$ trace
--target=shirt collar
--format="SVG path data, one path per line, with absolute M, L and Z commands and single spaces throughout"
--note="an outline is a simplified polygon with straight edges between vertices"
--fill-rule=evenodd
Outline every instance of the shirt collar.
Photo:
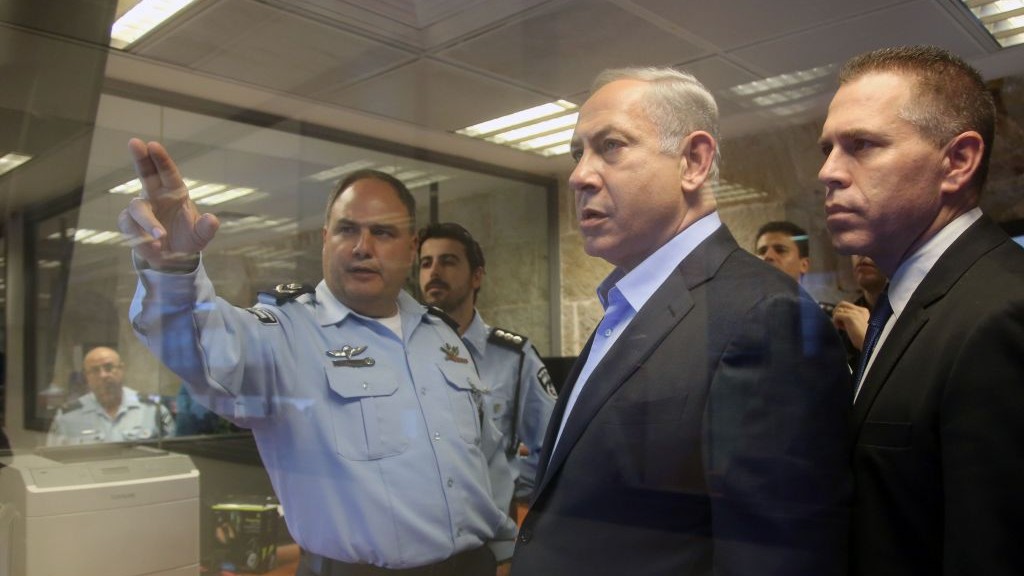
M 489 336 L 489 328 L 482 319 L 478 311 L 475 308 L 473 318 L 469 326 L 463 334 L 462 338 L 473 350 L 478 356 L 483 357 L 486 349 L 486 343 Z
M 607 297 L 608 291 L 615 285 L 634 311 L 639 311 L 654 293 L 689 254 L 721 226 L 721 221 L 717 212 L 713 212 L 698 220 L 683 230 L 627 273 L 620 268 L 616 268 L 598 287 L 597 291 L 599 300 L 604 308 L 608 307 Z
M 353 311 L 334 296 L 327 286 L 325 281 L 321 280 L 315 288 L 315 312 L 317 320 L 321 326 L 328 326 L 338 324 L 350 315 L 365 318 Z M 400 290 L 397 299 L 399 313 L 402 319 L 403 333 L 410 333 L 412 328 L 421 321 L 429 317 L 427 309 L 403 290 Z
M 937 261 L 959 236 L 982 216 L 980 208 L 976 207 L 959 216 L 945 226 L 900 264 L 890 281 L 888 296 L 893 309 L 893 316 L 899 317 L 917 288 Z

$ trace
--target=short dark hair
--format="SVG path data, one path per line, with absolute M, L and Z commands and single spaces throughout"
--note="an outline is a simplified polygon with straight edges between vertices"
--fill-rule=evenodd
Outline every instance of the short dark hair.
M 755 246 L 758 239 L 765 234 L 770 233 L 779 233 L 788 234 L 797 246 L 800 258 L 809 258 L 809 238 L 805 229 L 789 221 L 772 221 L 766 223 L 759 228 L 755 237 Z
M 908 75 L 916 80 L 911 91 L 912 97 L 898 114 L 917 128 L 923 136 L 938 146 L 943 146 L 954 137 L 967 131 L 977 131 L 983 139 L 984 149 L 981 161 L 970 183 L 971 188 L 980 193 L 987 177 L 995 130 L 995 107 L 994 100 L 979 72 L 956 55 L 935 46 L 906 46 L 880 49 L 859 55 L 846 62 L 838 73 L 840 86 L 868 74 L 889 72 Z
M 485 259 L 480 245 L 464 227 L 454 222 L 445 222 L 443 223 L 432 223 L 420 229 L 418 233 L 419 247 L 422 248 L 424 242 L 429 239 L 434 238 L 450 239 L 459 242 L 464 247 L 468 263 L 471 271 L 485 267 Z
M 331 211 L 335 202 L 344 191 L 358 181 L 366 179 L 375 179 L 390 185 L 406 208 L 409 218 L 409 232 L 415 231 L 415 200 L 410 191 L 402 181 L 387 173 L 371 169 L 360 169 L 349 174 L 336 185 L 329 196 L 326 208 L 325 221 L 329 221 Z

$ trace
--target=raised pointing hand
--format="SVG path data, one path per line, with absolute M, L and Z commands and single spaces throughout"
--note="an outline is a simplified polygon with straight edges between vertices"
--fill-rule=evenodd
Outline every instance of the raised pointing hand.
M 120 213 L 118 223 L 120 230 L 130 241 L 137 256 L 147 261 L 152 268 L 165 270 L 190 269 L 195 266 L 195 257 L 215 236 L 220 224 L 215 215 L 200 212 L 189 196 L 187 188 L 173 160 L 162 145 L 157 142 L 146 143 L 139 139 L 133 138 L 128 142 L 134 168 L 142 187 L 139 197 L 132 199 L 127 208 Z

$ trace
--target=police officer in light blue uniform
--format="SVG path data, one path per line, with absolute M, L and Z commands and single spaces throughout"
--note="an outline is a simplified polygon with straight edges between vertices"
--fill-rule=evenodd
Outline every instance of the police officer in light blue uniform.
M 508 557 L 516 527 L 494 495 L 509 490 L 513 477 L 490 419 L 483 417 L 482 386 L 471 358 L 451 326 L 400 290 L 416 255 L 413 198 L 401 182 L 381 172 L 359 171 L 342 180 L 331 197 L 323 237 L 324 280 L 313 290 L 284 285 L 246 311 L 217 298 L 197 254 L 216 233 L 216 217 L 198 214 L 169 155 L 159 144 L 132 140 L 130 147 L 147 197 L 133 200 L 120 219 L 121 231 L 136 240 L 135 254 L 141 282 L 131 308 L 131 323 L 142 341 L 188 384 L 193 398 L 239 425 L 251 428 L 276 492 L 283 505 L 290 533 L 305 551 L 298 574 L 405 574 L 494 575 L 496 559 Z
M 175 435 L 175 425 L 173 417 L 165 406 L 123 385 L 124 367 L 119 354 L 113 349 L 106 347 L 97 347 L 89 351 L 83 359 L 83 370 L 90 392 L 62 406 L 52 421 L 46 442 L 47 446 L 56 446 L 111 442 L 144 441 Z
M 518 474 L 514 497 L 526 500 L 533 489 L 540 449 L 555 400 L 555 390 L 545 367 L 536 351 L 525 337 L 508 330 L 488 326 L 474 306 L 485 272 L 485 260 L 480 246 L 465 228 L 455 223 L 434 223 L 419 230 L 420 270 L 419 283 L 425 303 L 441 308 L 460 325 L 460 333 L 476 364 L 486 391 L 484 396 L 489 414 L 502 434 L 502 446 Z

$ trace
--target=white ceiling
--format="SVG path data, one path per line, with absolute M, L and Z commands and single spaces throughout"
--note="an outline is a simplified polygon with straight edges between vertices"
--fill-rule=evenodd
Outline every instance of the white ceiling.
M 828 93 L 808 99 L 810 110 L 793 118 L 767 114 L 728 94 L 727 88 L 766 77 L 841 62 L 856 53 L 886 45 L 930 43 L 952 50 L 991 75 L 1024 71 L 1024 47 L 1000 51 L 954 0 L 732 0 L 728 1 L 620 0 L 200 0 L 168 24 L 131 48 L 128 55 L 112 57 L 108 73 L 148 84 L 146 76 L 188 72 L 206 78 L 209 94 L 193 86 L 185 89 L 216 100 L 222 83 L 262 95 L 254 105 L 303 116 L 305 105 L 322 107 L 318 115 L 359 118 L 357 122 L 325 120 L 359 132 L 414 145 L 428 140 L 457 153 L 544 174 L 564 165 L 564 160 L 546 160 L 527 154 L 488 151 L 494 144 L 453 145 L 450 131 L 561 97 L 581 104 L 593 76 L 603 68 L 632 65 L 670 65 L 692 71 L 720 98 L 725 136 L 752 132 L 782 121 L 797 121 L 822 115 Z

